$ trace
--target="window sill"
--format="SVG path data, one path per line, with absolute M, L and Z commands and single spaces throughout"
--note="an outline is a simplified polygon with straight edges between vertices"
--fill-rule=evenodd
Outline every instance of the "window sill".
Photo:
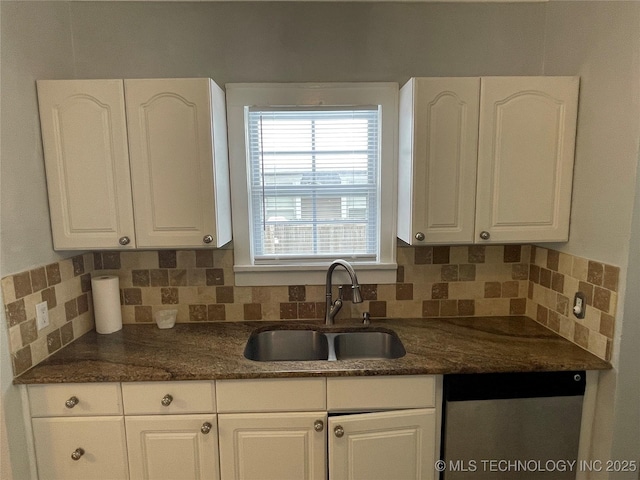
M 258 266 L 250 265 L 234 265 L 235 283 L 238 286 L 315 285 L 325 285 L 328 265 L 301 265 L 288 266 L 274 265 L 262 265 Z M 364 264 L 352 263 L 353 268 L 356 272 L 360 284 L 389 284 L 396 283 L 397 273 L 397 263 L 373 264 Z M 334 272 L 333 285 L 351 283 L 348 274 L 341 268 L 337 268 Z

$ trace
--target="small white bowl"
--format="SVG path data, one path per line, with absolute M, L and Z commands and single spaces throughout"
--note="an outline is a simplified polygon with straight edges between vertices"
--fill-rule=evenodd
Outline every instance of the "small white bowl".
M 177 309 L 172 309 L 170 310 L 165 310 L 157 311 L 154 315 L 155 320 L 158 328 L 163 329 L 169 329 L 174 327 L 176 321 Z

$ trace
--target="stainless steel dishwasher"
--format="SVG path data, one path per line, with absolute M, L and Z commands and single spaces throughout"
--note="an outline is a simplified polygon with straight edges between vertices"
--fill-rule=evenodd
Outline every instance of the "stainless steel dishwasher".
M 519 479 L 574 479 L 578 468 L 577 459 L 583 400 L 586 376 L 584 371 L 562 372 L 509 373 L 491 374 L 447 375 L 444 379 L 444 400 L 442 446 L 442 460 L 439 464 L 442 480 Z

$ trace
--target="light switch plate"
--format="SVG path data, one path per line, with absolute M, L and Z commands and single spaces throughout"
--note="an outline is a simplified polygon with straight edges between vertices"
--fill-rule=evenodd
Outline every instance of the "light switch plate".
M 48 305 L 47 301 L 46 301 L 36 304 L 36 315 L 37 329 L 38 331 L 49 326 Z

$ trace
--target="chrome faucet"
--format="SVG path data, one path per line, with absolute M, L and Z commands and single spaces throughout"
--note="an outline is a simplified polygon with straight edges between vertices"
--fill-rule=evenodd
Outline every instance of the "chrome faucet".
M 325 325 L 334 325 L 334 319 L 342 307 L 343 303 L 342 294 L 342 286 L 339 287 L 339 298 L 334 301 L 332 299 L 332 274 L 336 267 L 341 266 L 346 270 L 350 277 L 352 285 L 352 299 L 353 303 L 362 303 L 362 299 L 360 290 L 360 286 L 358 282 L 357 276 L 352 266 L 346 260 L 337 259 L 331 263 L 328 269 L 326 279 L 326 302 Z

